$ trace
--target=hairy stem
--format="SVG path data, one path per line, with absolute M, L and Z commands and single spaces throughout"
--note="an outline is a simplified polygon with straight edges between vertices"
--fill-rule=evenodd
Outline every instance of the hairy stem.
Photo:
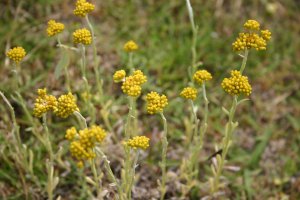
M 162 178 L 160 187 L 161 195 L 160 199 L 163 200 L 166 192 L 166 178 L 167 180 L 166 171 L 166 165 L 167 149 L 168 145 L 167 134 L 167 121 L 163 113 L 161 111 L 160 115 L 163 121 L 163 125 L 164 129 L 162 140 L 162 159 L 161 164 Z

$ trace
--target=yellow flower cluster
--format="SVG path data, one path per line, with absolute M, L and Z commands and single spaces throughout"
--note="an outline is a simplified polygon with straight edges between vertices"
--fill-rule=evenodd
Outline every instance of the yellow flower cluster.
M 123 47 L 126 52 L 132 52 L 138 50 L 138 46 L 133 40 L 129 40 L 131 41 L 126 42 L 124 46 L 125 47 Z
M 78 134 L 76 128 L 74 127 L 72 127 L 66 130 L 65 138 L 70 141 L 75 139 L 75 136 Z
M 144 136 L 135 136 L 131 139 L 128 139 L 130 140 L 124 142 L 124 145 L 128 146 L 134 149 L 139 149 L 137 148 L 145 150 L 146 149 L 149 147 L 149 141 L 150 139 L 148 137 Z
M 123 81 L 126 75 L 126 74 L 125 70 L 119 70 L 115 72 L 113 76 L 113 79 L 115 83 L 117 83 Z
M 43 114 L 49 111 L 55 111 L 57 107 L 57 98 L 52 95 L 48 95 L 47 92 L 46 88 L 42 89 L 38 89 L 37 94 L 38 92 L 38 97 L 36 98 L 34 106 L 33 115 L 36 117 L 42 117 Z
M 84 17 L 89 13 L 95 9 L 95 6 L 92 4 L 88 2 L 85 1 L 87 0 L 77 0 L 74 11 L 73 10 L 74 15 L 81 17 Z
M 11 49 L 6 53 L 7 58 L 8 57 L 16 63 L 18 64 L 26 55 L 26 52 L 24 48 L 22 47 L 15 47 Z
M 73 42 L 76 44 L 82 43 L 80 44 L 88 45 L 92 43 L 92 38 L 91 33 L 88 29 L 84 28 L 80 29 L 78 29 L 74 32 L 73 33 Z
M 267 41 L 271 39 L 271 32 L 268 30 L 261 30 L 259 34 L 260 26 L 260 25 L 257 21 L 253 20 L 249 20 L 244 24 L 244 28 L 249 32 L 245 32 L 239 33 L 239 36 L 232 45 L 233 46 L 233 50 L 238 51 L 242 51 L 246 49 L 250 49 L 252 48 L 258 50 L 266 50 L 267 42 Z
M 133 75 L 131 75 L 127 77 L 125 77 L 125 81 L 123 82 L 122 87 L 121 86 L 123 92 L 128 95 L 134 97 L 138 97 L 141 93 L 141 85 L 145 83 L 147 81 L 147 77 L 144 75 L 142 71 L 138 70 L 134 71 Z
M 212 79 L 212 75 L 206 70 L 198 70 L 193 76 L 193 80 L 197 82 L 200 85 L 202 85 L 204 81 L 207 81 Z
M 62 118 L 66 118 L 70 115 L 74 113 L 75 111 L 79 111 L 79 108 L 77 106 L 75 97 L 73 96 L 71 92 L 69 92 L 69 93 L 65 95 L 61 95 L 58 99 L 57 107 L 54 111 L 54 113 L 58 116 Z
M 260 29 L 260 25 L 259 22 L 258 22 L 255 20 L 247 20 L 244 24 L 244 28 L 250 30 L 259 30 Z
M 97 143 L 101 143 L 104 139 L 106 136 L 106 132 L 102 127 L 93 125 L 91 128 L 86 128 L 77 132 L 77 130 L 73 127 L 67 130 L 66 133 L 65 138 L 66 138 L 71 141 L 70 147 L 70 151 L 73 157 L 77 160 L 78 160 L 78 164 L 77 162 L 78 167 L 82 167 L 83 165 L 83 161 L 90 159 L 92 159 L 96 156 L 94 152 L 94 147 L 95 147 Z
M 168 105 L 168 100 L 166 96 L 164 95 L 160 95 L 156 92 L 151 91 L 153 92 L 148 93 L 146 97 L 147 103 L 147 110 L 149 114 L 154 114 L 160 112 L 162 112 L 164 108 Z
M 194 100 L 196 99 L 197 95 L 198 92 L 196 88 L 192 87 L 188 87 L 184 88 L 180 94 L 180 96 L 182 96 L 184 98 Z
M 230 78 L 226 78 L 222 81 L 221 85 L 224 90 L 231 95 L 238 95 L 243 94 L 247 96 L 248 96 L 251 94 L 252 90 L 252 88 L 248 81 L 248 77 L 244 76 L 242 76 L 240 72 L 236 70 L 232 70 L 234 71 L 231 71 L 231 76 Z
M 60 33 L 64 30 L 65 27 L 64 24 L 57 22 L 54 20 L 50 20 L 49 19 L 48 24 L 47 30 L 46 30 L 49 37 L 54 36 Z

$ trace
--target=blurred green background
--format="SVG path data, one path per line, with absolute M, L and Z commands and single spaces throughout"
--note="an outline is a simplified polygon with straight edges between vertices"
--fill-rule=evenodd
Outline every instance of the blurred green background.
M 210 101 L 209 128 L 201 158 L 203 160 L 214 152 L 214 145 L 221 142 L 226 117 L 221 110 L 221 106 L 228 107 L 231 101 L 229 96 L 224 93 L 220 86 L 222 79 L 227 76 L 230 70 L 239 68 L 242 59 L 232 50 L 232 43 L 242 29 L 243 23 L 248 19 L 254 19 L 260 22 L 262 27 L 270 30 L 273 34 L 266 51 L 259 52 L 251 50 L 245 72 L 249 77 L 253 90 L 250 100 L 239 107 L 236 114 L 239 126 L 234 136 L 235 141 L 229 153 L 228 164 L 240 168 L 238 172 L 226 171 L 225 174 L 228 179 L 225 196 L 230 199 L 300 199 L 300 91 L 300 39 L 300 2 L 296 0 L 271 1 L 267 0 L 235 0 L 231 1 L 215 0 L 191 0 L 194 11 L 195 22 L 199 28 L 199 40 L 197 41 L 198 61 L 203 63 L 199 68 L 205 68 L 213 74 L 213 79 L 208 86 L 208 97 Z M 154 90 L 167 94 L 170 100 L 166 113 L 169 123 L 170 146 L 168 155 L 170 171 L 177 173 L 181 158 L 185 155 L 184 142 L 185 122 L 189 116 L 189 105 L 178 96 L 181 90 L 188 82 L 188 68 L 191 62 L 191 39 L 192 35 L 185 0 L 166 1 L 162 0 L 126 0 L 95 1 L 96 10 L 89 16 L 95 27 L 98 53 L 101 57 L 101 73 L 104 78 L 104 89 L 107 101 L 111 102 L 110 118 L 117 133 L 127 113 L 126 100 L 117 84 L 113 83 L 111 78 L 115 70 L 125 68 L 128 56 L 123 51 L 123 43 L 132 39 L 137 42 L 140 48 L 134 58 L 134 64 L 148 75 L 148 81 L 144 91 Z M 11 99 L 12 89 L 12 79 L 11 64 L 5 56 L 5 51 L 14 46 L 23 46 L 28 54 L 22 65 L 21 74 L 25 83 L 21 89 L 22 95 L 32 109 L 36 89 L 46 87 L 55 93 L 66 92 L 64 76 L 55 79 L 54 72 L 60 57 L 60 51 L 56 46 L 56 40 L 47 36 L 45 32 L 48 19 L 54 19 L 64 23 L 67 27 L 61 37 L 63 43 L 72 45 L 71 34 L 77 28 L 85 26 L 83 20 L 74 16 L 73 11 L 75 1 L 65 0 L 0 0 L 0 90 L 5 93 L 15 108 L 17 117 L 22 129 L 22 141 L 32 147 L 36 155 L 35 170 L 44 185 L 47 177 L 44 170 L 45 151 L 28 130 L 28 122 L 20 106 Z M 156 144 L 162 127 L 158 117 L 146 115 L 143 98 L 139 98 L 138 107 L 140 111 L 141 131 L 153 138 L 155 145 L 150 151 L 148 158 L 144 158 L 139 174 L 149 177 L 137 182 L 137 191 L 144 189 L 150 190 L 149 197 L 139 197 L 137 192 L 135 199 L 155 199 L 156 179 L 150 176 L 159 177 L 156 172 L 159 158 L 155 155 L 159 151 Z M 0 145 L 0 199 L 24 199 L 16 169 L 12 163 L 6 162 L 2 156 L 8 153 L 4 145 Z M 62 175 L 56 194 L 66 199 L 86 198 L 77 180 L 79 175 L 73 165 L 70 171 L 58 170 Z M 73 162 L 67 150 L 67 142 L 63 139 L 65 129 L 76 121 L 53 119 L 53 143 L 65 148 L 64 161 Z M 76 57 L 72 54 L 69 69 L 73 82 L 73 90 L 80 97 L 80 71 Z M 11 127 L 7 107 L 1 102 L 0 144 L 8 134 Z M 32 195 L 30 199 L 43 199 L 45 194 L 35 185 L 29 182 L 28 187 Z M 201 181 L 205 182 L 210 175 L 209 165 L 201 164 L 203 171 Z M 114 161 L 112 166 L 118 166 L 120 157 L 107 154 Z M 176 199 L 177 190 L 167 192 L 167 198 Z M 186 199 L 200 199 L 205 193 L 190 196 Z M 93 73 L 89 74 L 89 80 L 94 83 Z M 114 146 L 110 143 L 107 148 L 109 153 Z M 91 48 L 88 59 L 92 59 Z M 88 68 L 92 72 L 92 64 Z M 99 117 L 98 123 L 102 122 Z

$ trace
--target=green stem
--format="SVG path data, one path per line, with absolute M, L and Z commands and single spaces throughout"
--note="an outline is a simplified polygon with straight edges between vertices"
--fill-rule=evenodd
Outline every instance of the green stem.
M 244 52 L 242 64 L 240 69 L 240 73 L 243 74 L 243 72 L 246 66 L 248 55 L 249 52 L 248 49 L 245 49 L 245 52 Z
M 224 161 L 225 163 L 227 153 L 229 149 L 231 143 L 232 137 L 233 132 L 237 125 L 237 124 L 233 122 L 233 120 L 237 105 L 237 96 L 234 96 L 231 108 L 229 113 L 229 117 L 228 122 L 226 125 L 225 133 L 223 141 L 222 150 L 222 155 L 217 160 L 216 173 L 213 182 L 212 190 L 212 194 L 219 190 L 219 182 L 222 171 L 224 166 Z
M 162 158 L 161 165 L 162 175 L 162 179 L 160 187 L 161 195 L 160 199 L 163 200 L 166 192 L 166 181 L 167 177 L 166 176 L 166 165 L 167 149 L 168 145 L 167 134 L 167 121 L 162 111 L 160 114 L 160 115 L 163 121 L 163 125 L 164 129 L 162 140 Z
M 91 159 L 90 162 L 91 168 L 94 178 L 94 180 L 96 184 L 97 198 L 103 199 L 101 195 L 102 189 L 102 188 L 99 177 L 97 171 L 95 161 L 95 159 Z
M 74 114 L 78 119 L 81 124 L 81 127 L 84 129 L 88 127 L 87 124 L 86 119 L 82 116 L 80 112 L 76 111 L 75 110 Z
M 129 52 L 128 66 L 130 70 L 131 75 L 134 71 L 133 60 L 133 53 L 131 52 Z
M 135 169 L 137 165 L 137 163 L 139 156 L 139 152 L 140 154 L 139 150 L 137 150 L 135 158 L 133 162 L 132 168 L 130 174 L 130 176 L 129 176 L 131 180 L 130 180 L 129 184 L 128 195 L 128 199 L 131 199 L 131 193 L 132 187 L 134 183 L 135 177 Z
M 133 134 L 132 119 L 134 120 L 135 118 L 135 109 L 134 105 L 136 100 L 134 99 L 136 98 L 132 97 L 128 96 L 129 100 L 129 111 L 127 116 L 127 120 L 125 126 L 125 139 L 128 139 L 133 135 L 132 132 Z

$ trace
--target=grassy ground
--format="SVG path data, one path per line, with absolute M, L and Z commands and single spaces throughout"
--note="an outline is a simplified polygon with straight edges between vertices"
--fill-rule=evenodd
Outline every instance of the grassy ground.
M 201 156 L 203 161 L 214 152 L 214 145 L 221 142 L 226 117 L 221 110 L 222 105 L 229 106 L 230 99 L 220 87 L 221 80 L 233 69 L 237 69 L 241 62 L 240 57 L 232 51 L 231 45 L 246 20 L 250 18 L 256 19 L 273 32 L 267 51 L 259 52 L 251 51 L 246 70 L 253 88 L 253 92 L 249 101 L 238 108 L 236 118 L 240 124 L 234 135 L 234 143 L 229 153 L 227 166 L 236 167 L 239 171 L 225 170 L 225 195 L 221 198 L 236 199 L 300 199 L 300 148 L 300 91 L 300 64 L 299 60 L 300 2 L 291 0 L 270 1 L 226 1 L 218 0 L 214 1 L 192 1 L 196 23 L 199 27 L 199 38 L 197 42 L 198 56 L 197 60 L 203 62 L 203 67 L 212 72 L 214 79 L 208 86 L 208 93 L 210 101 L 209 129 Z M 168 164 L 170 183 L 165 199 L 179 199 L 181 182 L 176 178 L 182 157 L 187 156 L 184 143 L 186 126 L 184 122 L 189 118 L 189 106 L 177 95 L 188 81 L 187 69 L 191 62 L 191 31 L 185 1 L 135 1 L 97 1 L 95 10 L 90 17 L 96 29 L 98 53 L 101 57 L 101 73 L 104 78 L 105 94 L 110 112 L 109 116 L 113 126 L 114 133 L 121 141 L 122 128 L 127 112 L 126 100 L 118 85 L 113 83 L 111 78 L 115 70 L 120 69 L 126 65 L 127 58 L 121 47 L 128 40 L 133 39 L 141 46 L 133 62 L 149 77 L 144 91 L 155 90 L 167 94 L 170 101 L 166 114 L 169 124 L 169 137 Z M 44 148 L 31 133 L 30 125 L 19 104 L 13 100 L 11 63 L 5 57 L 5 53 L 11 46 L 20 45 L 27 49 L 28 55 L 22 64 L 21 75 L 24 83 L 20 90 L 28 107 L 32 108 L 36 93 L 36 89 L 46 87 L 56 95 L 66 91 L 64 76 L 55 77 L 55 68 L 60 58 L 60 50 L 55 47 L 56 41 L 46 36 L 45 31 L 47 20 L 54 18 L 68 25 L 62 37 L 62 42 L 71 44 L 70 35 L 75 28 L 81 27 L 81 20 L 72 15 L 73 1 L 28 0 L 12 1 L 5 0 L 0 2 L 0 76 L 1 80 L 0 89 L 8 98 L 15 108 L 17 120 L 21 127 L 22 142 L 34 151 L 34 170 L 38 178 L 39 185 L 25 178 L 25 186 L 20 179 L 18 168 L 4 142 L 10 137 L 11 121 L 7 107 L 4 103 L 0 104 L 1 115 L 0 128 L 0 199 L 24 199 L 24 186 L 27 190 L 29 199 L 43 199 L 46 195 L 42 189 L 47 179 L 44 166 L 47 154 Z M 139 131 L 153 139 L 149 152 L 142 157 L 141 165 L 137 170 L 139 179 L 134 190 L 134 199 L 155 199 L 159 196 L 156 179 L 160 178 L 158 165 L 160 148 L 159 142 L 162 126 L 158 117 L 146 115 L 143 97 L 138 102 L 140 125 Z M 68 142 L 63 139 L 66 128 L 76 123 L 75 119 L 61 120 L 53 117 L 50 127 L 54 149 L 63 148 L 63 160 L 70 167 L 66 169 L 56 166 L 60 176 L 60 182 L 55 192 L 56 196 L 60 195 L 64 199 L 86 199 L 87 192 L 81 185 L 82 176 L 78 171 L 68 151 Z M 69 66 L 73 88 L 79 99 L 79 108 L 83 102 L 80 96 L 81 81 L 77 58 L 72 54 Z M 116 173 L 118 173 L 122 154 L 121 146 L 108 140 L 104 147 Z M 210 174 L 209 163 L 201 162 L 201 186 L 199 191 L 191 192 L 185 199 L 198 199 L 207 195 L 206 182 Z M 92 60 L 92 52 L 89 48 L 88 60 Z M 89 79 L 93 84 L 93 73 L 89 73 Z M 109 181 L 104 182 L 110 193 Z M 103 123 L 99 114 L 96 122 Z M 86 169 L 85 174 L 91 175 L 90 171 Z M 93 66 L 88 65 L 90 72 Z M 98 113 L 102 107 L 97 107 Z

